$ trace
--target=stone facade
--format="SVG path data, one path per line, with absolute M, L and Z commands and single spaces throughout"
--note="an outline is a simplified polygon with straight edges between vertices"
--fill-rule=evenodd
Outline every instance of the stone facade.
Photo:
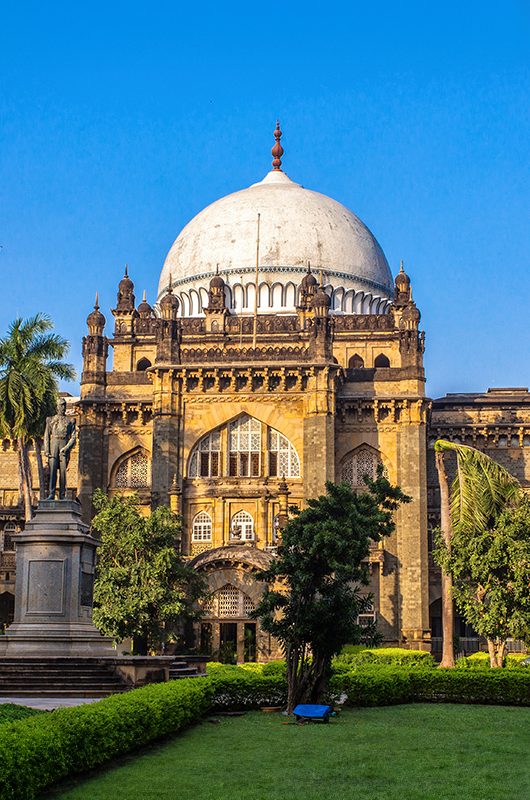
M 215 233 L 204 222 L 213 212 L 202 214 L 180 234 L 163 271 L 156 310 L 144 298 L 138 305 L 128 271 L 119 283 L 112 334 L 97 301 L 87 320 L 80 399 L 69 398 L 68 412 L 77 414 L 78 443 L 70 461 L 68 491 L 81 500 L 85 523 L 91 522 L 93 490 L 138 494 L 143 512 L 167 503 L 183 517 L 182 552 L 206 578 L 211 592 L 197 634 L 203 648 L 234 649 L 240 661 L 274 657 L 274 645 L 250 616 L 262 590 L 254 575 L 270 561 L 291 506 L 302 508 L 308 499 L 324 492 L 326 481 L 346 480 L 361 490 L 365 473 L 374 474 L 378 464 L 413 500 L 398 511 L 394 535 L 371 549 L 369 561 L 375 618 L 386 643 L 429 649 L 438 624 L 439 578 L 430 560 L 430 532 L 437 523 L 439 502 L 432 443 L 439 435 L 475 445 L 502 462 L 527 486 L 530 479 L 530 396 L 527 390 L 490 390 L 485 395 L 451 395 L 433 402 L 425 396 L 424 337 L 409 278 L 401 267 L 394 284 L 381 248 L 365 226 L 343 206 L 293 183 L 276 166 L 264 181 L 214 204 Z M 16 453 L 9 440 L 0 449 L 0 623 L 12 619 L 16 536 L 23 528 Z M 267 248 L 256 275 L 247 256 L 257 245 L 252 239 L 257 207 L 263 208 Z M 312 248 L 322 260 L 324 227 L 329 272 L 318 280 L 297 254 Z M 225 260 L 225 277 L 211 267 L 217 257 Z M 189 250 L 196 263 L 184 263 Z M 32 453 L 33 476 L 38 474 Z

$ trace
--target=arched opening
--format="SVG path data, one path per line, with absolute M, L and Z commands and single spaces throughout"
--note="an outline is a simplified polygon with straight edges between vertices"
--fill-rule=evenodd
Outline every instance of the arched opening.
M 377 468 L 381 460 L 377 451 L 367 445 L 362 445 L 345 457 L 342 463 L 340 472 L 342 481 L 349 483 L 353 489 L 360 490 L 366 490 L 366 483 L 365 479 L 374 480 L 377 474 Z
M 243 510 L 241 510 L 234 514 L 231 521 L 230 532 L 230 537 L 232 541 L 252 541 L 254 538 L 254 521 L 251 514 Z
M 360 369 L 364 368 L 364 360 L 359 354 L 355 354 L 349 359 L 348 366 L 349 369 Z
M 192 528 L 192 542 L 203 542 L 212 540 L 212 518 L 207 512 L 203 511 L 197 513 L 193 519 Z
M 151 476 L 150 461 L 146 453 L 142 450 L 138 450 L 128 455 L 123 456 L 114 471 L 113 488 L 122 489 L 142 489 L 149 488 L 151 483 Z
M 384 354 L 380 354 L 375 358 L 374 365 L 377 368 L 385 368 L 390 367 L 390 362 L 389 358 L 385 355 Z
M 142 357 L 138 362 L 136 366 L 136 371 L 145 371 L 152 366 L 152 364 L 150 360 L 145 357 Z

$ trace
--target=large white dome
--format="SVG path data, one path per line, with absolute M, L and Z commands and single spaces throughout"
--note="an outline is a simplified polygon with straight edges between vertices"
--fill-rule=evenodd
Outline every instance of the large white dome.
M 329 197 L 302 187 L 280 170 L 275 168 L 261 182 L 217 200 L 194 217 L 178 236 L 168 254 L 160 277 L 158 299 L 165 293 L 171 279 L 176 292 L 181 298 L 183 316 L 200 314 L 207 301 L 208 284 L 217 266 L 227 285 L 227 300 L 233 310 L 250 313 L 254 306 L 257 218 L 260 213 L 259 311 L 293 312 L 296 305 L 296 291 L 310 261 L 313 272 L 323 272 L 326 289 L 333 297 L 332 309 L 336 312 L 381 312 L 388 306 L 393 284 L 389 266 L 380 245 L 365 225 L 347 208 Z

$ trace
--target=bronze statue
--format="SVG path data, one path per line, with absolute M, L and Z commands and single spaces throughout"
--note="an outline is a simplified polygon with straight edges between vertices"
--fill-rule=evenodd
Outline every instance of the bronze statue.
M 57 475 L 59 472 L 59 500 L 65 499 L 66 493 L 66 474 L 70 456 L 70 452 L 76 441 L 76 420 L 66 417 L 66 402 L 64 398 L 59 398 L 57 405 L 57 413 L 47 418 L 44 436 L 44 453 L 49 461 L 49 491 L 48 500 L 55 500 L 57 481 Z

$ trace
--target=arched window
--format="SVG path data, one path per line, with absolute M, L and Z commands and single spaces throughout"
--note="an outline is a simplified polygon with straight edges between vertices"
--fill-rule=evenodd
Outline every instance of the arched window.
M 150 485 L 150 462 L 147 456 L 142 452 L 137 452 L 125 459 L 120 463 L 115 473 L 114 484 L 116 488 L 129 488 L 133 489 L 148 488 Z
M 341 480 L 346 482 L 356 489 L 366 489 L 366 484 L 363 477 L 366 476 L 370 479 L 375 479 L 379 462 L 378 456 L 376 452 L 367 446 L 361 446 L 347 457 L 342 464 L 341 475 Z
M 202 438 L 191 454 L 189 470 L 189 477 L 218 477 L 220 474 L 221 457 L 220 459 L 221 441 L 220 431 L 216 430 Z
M 16 523 L 7 521 L 5 525 L 2 533 L 0 537 L 0 550 L 3 550 L 5 552 L 13 552 L 15 549 L 15 544 L 14 537 L 16 534 Z
M 139 360 L 137 364 L 136 369 L 138 371 L 145 371 L 152 366 L 151 361 L 148 359 L 144 357 Z
M 248 512 L 241 510 L 232 517 L 230 535 L 232 540 L 239 541 L 252 541 L 254 538 L 254 521 L 252 516 Z
M 385 355 L 383 354 L 379 354 L 376 358 L 374 362 L 374 365 L 377 369 L 378 367 L 383 368 L 390 367 L 390 362 L 389 358 Z
M 203 600 L 203 607 L 205 616 L 216 617 L 248 617 L 254 611 L 255 607 L 250 597 L 235 586 L 231 584 L 227 584 Z
M 348 365 L 349 369 L 359 369 L 364 368 L 364 361 L 360 355 L 356 354 L 349 359 Z
M 207 512 L 201 511 L 195 515 L 192 525 L 192 541 L 196 542 L 199 541 L 212 541 L 212 520 L 210 516 Z
M 269 435 L 269 472 L 270 476 L 300 477 L 300 461 L 296 450 L 289 440 L 279 432 L 271 429 Z
M 229 476 L 256 477 L 260 475 L 261 446 L 261 423 L 257 420 L 246 415 L 229 424 Z

